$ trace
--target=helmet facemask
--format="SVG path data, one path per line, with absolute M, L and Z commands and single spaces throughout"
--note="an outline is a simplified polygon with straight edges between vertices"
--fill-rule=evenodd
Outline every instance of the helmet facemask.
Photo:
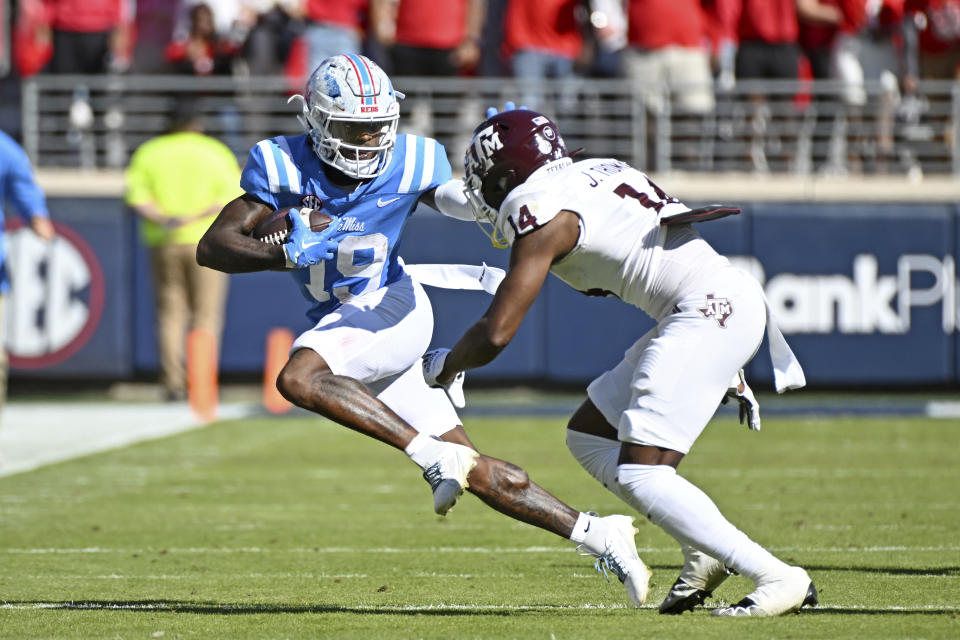
M 477 158 L 473 148 L 467 150 L 466 159 L 466 168 L 464 180 L 464 195 L 474 212 L 476 221 L 485 235 L 489 237 L 493 245 L 498 248 L 505 248 L 509 247 L 509 241 L 500 230 L 500 213 L 499 209 L 507 193 L 505 192 L 498 196 L 493 194 L 490 186 L 492 182 L 490 177 L 481 167 L 481 163 Z
M 399 114 L 398 100 L 404 97 L 402 93 L 394 91 L 386 74 L 371 61 L 361 56 L 347 56 L 341 55 L 325 60 L 311 76 L 307 84 L 306 96 L 294 95 L 291 100 L 300 99 L 302 112 L 298 117 L 307 132 L 313 149 L 320 159 L 348 176 L 358 179 L 374 178 L 382 173 L 389 164 L 396 139 Z
M 334 114 L 315 105 L 303 117 L 314 150 L 321 159 L 351 177 L 359 179 L 373 178 L 382 173 L 389 163 L 396 138 L 399 113 L 387 118 L 365 120 Z M 374 144 L 363 144 L 362 136 L 376 136 L 366 141 Z

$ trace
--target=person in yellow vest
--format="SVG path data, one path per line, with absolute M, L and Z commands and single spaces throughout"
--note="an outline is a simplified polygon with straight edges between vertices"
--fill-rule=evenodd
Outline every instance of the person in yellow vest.
M 184 102 L 177 105 L 169 132 L 143 143 L 133 155 L 126 173 L 126 202 L 141 219 L 141 239 L 150 250 L 156 307 L 157 336 L 161 379 L 166 400 L 182 400 L 186 398 L 185 337 L 188 328 L 210 329 L 219 344 L 228 285 L 227 274 L 197 265 L 195 256 L 198 242 L 224 205 L 242 193 L 239 185 L 240 171 L 235 155 L 225 144 L 203 133 L 202 120 L 193 103 Z

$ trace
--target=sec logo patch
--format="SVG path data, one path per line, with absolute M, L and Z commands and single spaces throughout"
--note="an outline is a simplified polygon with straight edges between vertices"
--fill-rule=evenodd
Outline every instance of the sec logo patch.
M 105 295 L 104 277 L 99 260 L 85 240 L 71 228 L 61 223 L 54 222 L 56 237 L 48 243 L 41 240 L 19 221 L 13 219 L 5 234 L 8 245 L 6 266 L 12 284 L 4 308 L 6 324 L 5 340 L 12 368 L 35 369 L 50 366 L 66 360 L 86 344 L 97 328 L 103 311 Z
M 317 209 L 321 209 L 322 205 L 322 199 L 317 196 L 313 194 L 306 194 L 301 199 L 301 208 Z

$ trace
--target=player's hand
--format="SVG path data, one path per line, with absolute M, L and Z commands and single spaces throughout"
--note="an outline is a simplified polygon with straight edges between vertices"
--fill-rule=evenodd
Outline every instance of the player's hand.
M 513 101 L 506 101 L 504 107 L 502 111 L 505 112 L 514 110 L 518 108 Z M 489 118 L 495 115 L 500 112 L 495 106 L 487 107 L 486 117 Z M 528 109 L 528 107 L 520 105 L 519 109 Z
M 295 268 L 304 268 L 334 257 L 338 242 L 330 239 L 330 237 L 338 227 L 339 219 L 335 216 L 327 228 L 320 232 L 315 232 L 309 229 L 300 215 L 299 209 L 293 208 L 287 214 L 292 223 L 293 227 L 288 239 L 282 246 L 287 257 L 288 266 Z
M 734 377 L 730 387 L 727 392 L 722 401 L 725 405 L 732 398 L 738 402 L 739 420 L 742 425 L 746 421 L 748 428 L 754 431 L 760 431 L 761 427 L 761 422 L 758 403 L 752 391 L 746 382 L 742 368 Z
M 465 405 L 465 398 L 463 390 L 463 386 L 465 375 L 462 371 L 457 373 L 451 382 L 444 384 L 437 381 L 437 377 L 442 373 L 446 358 L 451 350 L 444 348 L 427 351 L 422 357 L 422 365 L 424 378 L 428 386 L 436 388 L 443 388 L 454 407 L 462 409 Z
M 45 241 L 49 241 L 53 239 L 55 233 L 53 225 L 49 218 L 40 216 L 34 216 L 30 221 L 30 226 L 34 233 L 41 239 Z

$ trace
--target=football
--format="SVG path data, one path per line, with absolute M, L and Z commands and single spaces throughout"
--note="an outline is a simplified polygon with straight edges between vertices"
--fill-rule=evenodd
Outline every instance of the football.
M 293 225 L 287 215 L 291 208 L 299 209 L 300 216 L 305 223 L 312 231 L 319 232 L 327 228 L 331 222 L 333 218 L 319 209 L 295 207 L 286 207 L 274 211 L 258 223 L 251 233 L 252 237 L 266 243 L 277 245 L 285 243 Z

